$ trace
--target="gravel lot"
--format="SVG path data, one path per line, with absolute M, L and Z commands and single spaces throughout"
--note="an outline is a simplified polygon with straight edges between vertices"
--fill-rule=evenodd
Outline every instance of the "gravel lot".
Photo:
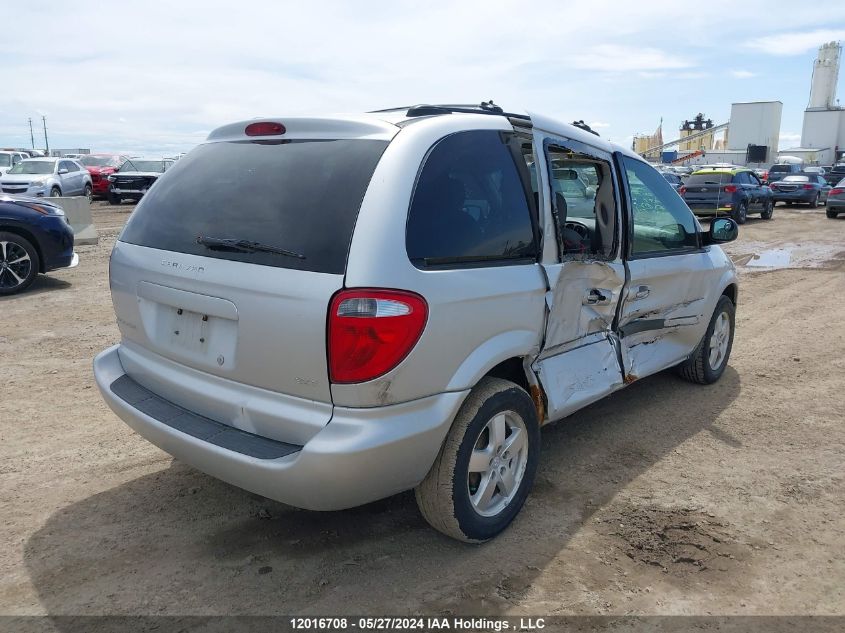
M 730 365 L 719 384 L 695 387 L 667 373 L 645 379 L 544 431 L 543 455 L 536 487 L 520 517 L 504 535 L 483 547 L 458 544 L 426 527 L 409 493 L 343 513 L 318 513 L 296 510 L 241 491 L 177 462 L 130 431 L 101 401 L 90 372 L 93 355 L 119 339 L 108 293 L 107 256 L 131 208 L 94 204 L 94 217 L 101 237 L 99 246 L 79 247 L 80 267 L 40 277 L 28 294 L 0 300 L 0 614 L 249 614 L 332 613 L 381 614 L 845 614 L 845 522 L 845 424 L 845 217 L 829 221 L 821 210 L 777 207 L 773 221 L 751 219 L 728 249 L 742 270 L 736 339 Z M 768 269 L 754 264 L 788 261 L 795 267 Z

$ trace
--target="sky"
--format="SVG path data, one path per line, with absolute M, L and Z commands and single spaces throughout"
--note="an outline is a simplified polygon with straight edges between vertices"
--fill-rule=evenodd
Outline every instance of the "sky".
M 727 122 L 733 101 L 778 100 L 783 102 L 780 150 L 799 145 L 803 110 L 807 105 L 813 60 L 822 42 L 845 39 L 845 1 L 814 3 L 812 9 L 797 9 L 794 0 L 680 2 L 609 0 L 532 1 L 472 0 L 320 2 L 180 0 L 90 0 L 78 2 L 0 0 L 0 146 L 31 147 L 28 118 L 32 117 L 37 148 L 44 148 L 41 117 L 46 115 L 50 146 L 161 155 L 188 150 L 218 125 L 254 117 L 355 112 L 421 103 L 475 103 L 491 99 L 507 109 L 533 111 L 568 121 L 584 119 L 604 137 L 628 146 L 634 133 L 652 133 L 663 117 L 665 140 L 675 139 L 680 122 L 702 112 L 716 123 Z M 837 92 L 845 103 L 842 78 Z

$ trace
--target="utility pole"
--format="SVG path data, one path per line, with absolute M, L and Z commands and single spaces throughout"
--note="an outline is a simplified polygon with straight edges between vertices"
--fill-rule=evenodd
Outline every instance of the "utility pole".
M 31 139 L 32 149 L 35 149 L 34 137 L 32 125 L 32 121 L 31 116 L 28 120 L 29 124 Z
M 43 129 L 44 133 L 46 153 L 49 157 L 50 154 L 49 145 L 47 134 L 46 121 L 46 116 L 42 116 Z

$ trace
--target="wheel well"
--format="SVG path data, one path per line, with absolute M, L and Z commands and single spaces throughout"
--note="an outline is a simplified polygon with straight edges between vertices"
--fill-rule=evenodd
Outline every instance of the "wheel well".
M 735 306 L 737 302 L 737 287 L 735 284 L 731 284 L 723 290 L 722 295 L 727 296 L 731 301 Z
M 534 404 L 539 424 L 542 425 L 547 423 L 547 399 L 540 384 L 536 380 L 529 382 L 523 362 L 523 358 L 519 357 L 512 357 L 500 363 L 491 369 L 486 375 L 510 381 L 518 385 L 528 393 Z
M 503 379 L 508 380 L 522 387 L 525 391 L 530 393 L 530 387 L 523 368 L 523 362 L 521 358 L 517 357 L 513 357 L 502 362 L 491 369 L 486 375 Z
M 14 226 L 10 226 L 0 225 L 0 231 L 17 234 L 31 243 L 37 252 L 39 260 L 39 273 L 45 273 L 45 263 L 42 251 L 38 240 L 30 233 L 24 229 Z

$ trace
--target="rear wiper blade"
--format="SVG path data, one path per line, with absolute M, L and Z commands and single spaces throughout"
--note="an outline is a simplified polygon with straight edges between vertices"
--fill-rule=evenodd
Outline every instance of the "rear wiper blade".
M 230 238 L 219 238 L 202 236 L 198 236 L 196 241 L 210 249 L 229 250 L 244 252 L 265 252 L 283 255 L 300 259 L 307 259 L 304 255 L 300 253 L 286 249 L 249 240 Z

